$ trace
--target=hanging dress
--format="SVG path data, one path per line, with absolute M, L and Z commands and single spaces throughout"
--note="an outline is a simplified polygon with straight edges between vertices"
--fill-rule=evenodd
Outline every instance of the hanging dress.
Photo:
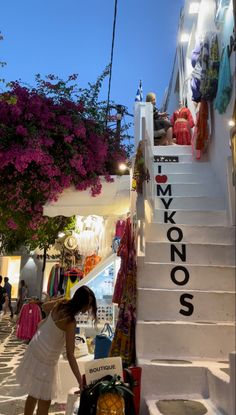
M 18 383 L 25 389 L 25 393 L 37 399 L 47 400 L 51 400 L 57 397 L 57 392 L 59 380 L 58 367 L 58 361 L 65 343 L 65 332 L 57 327 L 50 313 L 46 320 L 41 325 L 27 347 L 26 351 L 20 364 L 16 371 L 16 378 Z
M 202 100 L 198 107 L 198 111 L 196 115 L 196 120 L 192 141 L 192 150 L 193 158 L 200 159 L 203 151 L 205 151 L 207 147 L 209 137 L 208 120 L 208 104 L 207 102 Z
M 32 302 L 30 303 L 24 304 L 21 309 L 19 317 L 17 324 L 16 334 L 17 338 L 21 339 L 22 340 L 31 340 L 34 335 L 37 329 L 38 325 L 38 324 L 42 319 L 42 315 L 40 307 L 37 303 Z
M 191 129 L 194 125 L 194 123 L 193 118 L 189 109 L 184 107 L 183 107 L 178 110 L 174 112 L 172 117 L 171 120 L 173 127 L 173 136 L 176 137 L 176 144 L 181 145 L 191 145 L 191 140 L 192 134 Z
M 201 100 L 201 94 L 200 90 L 202 73 L 201 58 L 202 42 L 197 42 L 194 49 L 193 50 L 191 56 L 191 62 L 193 69 L 191 76 L 191 83 L 192 97 L 192 101 L 196 102 L 200 102 Z

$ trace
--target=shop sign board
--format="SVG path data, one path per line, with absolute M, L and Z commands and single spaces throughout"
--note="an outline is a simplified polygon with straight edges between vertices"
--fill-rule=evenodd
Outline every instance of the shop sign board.
M 114 376 L 115 374 L 121 377 L 122 381 L 123 380 L 123 376 L 122 361 L 121 357 L 107 357 L 109 358 L 97 359 L 93 360 L 85 363 L 85 372 L 86 384 L 88 385 L 95 382 L 96 381 L 107 375 L 109 375 Z
M 160 155 L 159 155 L 155 155 L 154 157 L 154 161 L 155 163 L 158 162 L 164 163 L 169 162 L 173 163 L 174 162 L 179 162 L 179 157 L 177 156 Z

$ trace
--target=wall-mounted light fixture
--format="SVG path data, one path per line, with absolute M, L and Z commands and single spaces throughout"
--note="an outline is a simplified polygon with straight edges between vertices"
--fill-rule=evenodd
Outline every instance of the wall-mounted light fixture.
M 235 125 L 235 121 L 232 119 L 228 121 L 228 125 L 231 127 L 234 127 Z
M 200 6 L 200 3 L 196 1 L 192 1 L 194 2 L 190 2 L 189 9 L 189 14 L 198 14 Z
M 128 167 L 127 166 L 126 164 L 122 163 L 120 164 L 119 165 L 119 170 L 122 171 L 126 171 Z

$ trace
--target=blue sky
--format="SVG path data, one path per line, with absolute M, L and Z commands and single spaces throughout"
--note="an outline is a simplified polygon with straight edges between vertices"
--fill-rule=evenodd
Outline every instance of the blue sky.
M 1 69 L 0 78 L 4 78 L 8 81 L 19 79 L 33 86 L 35 73 L 39 73 L 43 76 L 52 73 L 64 79 L 72 73 L 79 73 L 79 86 L 86 87 L 89 82 L 95 82 L 110 60 L 114 9 L 115 0 L 40 0 L 40 2 L 33 0 L 1 0 L 1 8 L 0 29 L 4 37 L 0 44 L 0 60 L 7 62 L 7 66 Z M 113 63 L 110 99 L 116 103 L 126 105 L 129 111 L 133 114 L 134 101 L 140 78 L 142 80 L 144 97 L 149 91 L 155 91 L 157 95 L 157 102 L 159 106 L 170 78 L 177 40 L 177 30 L 180 10 L 185 0 L 118 0 L 115 41 Z M 108 78 L 101 92 L 101 99 L 106 99 L 108 91 Z

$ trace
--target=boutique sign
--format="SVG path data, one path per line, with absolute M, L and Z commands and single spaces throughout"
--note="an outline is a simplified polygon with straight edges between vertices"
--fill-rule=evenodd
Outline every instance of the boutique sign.
M 172 193 L 173 185 L 167 184 L 168 180 L 167 176 L 161 174 L 161 166 L 158 166 L 158 174 L 155 178 L 156 183 L 156 194 L 160 199 L 164 208 L 164 223 L 173 225 L 168 228 L 166 236 L 170 244 L 170 262 L 175 263 L 178 257 L 183 264 L 173 264 L 173 267 L 170 272 L 170 278 L 175 285 L 184 287 L 189 282 L 190 274 L 186 264 L 187 258 L 187 247 L 185 243 L 181 243 L 184 237 L 182 229 L 176 224 L 175 220 L 176 210 L 169 211 L 173 200 Z M 185 316 L 191 316 L 194 311 L 194 307 L 192 303 L 194 296 L 186 292 L 180 295 L 180 305 L 183 307 L 179 309 L 179 313 Z
M 121 380 L 123 380 L 123 373 L 122 362 L 121 357 L 108 357 L 110 358 L 97 359 L 90 361 L 85 362 L 84 366 L 85 368 L 85 373 L 86 383 L 88 384 L 93 383 L 98 380 L 107 375 L 109 375 L 114 376 L 115 374 L 121 377 Z

